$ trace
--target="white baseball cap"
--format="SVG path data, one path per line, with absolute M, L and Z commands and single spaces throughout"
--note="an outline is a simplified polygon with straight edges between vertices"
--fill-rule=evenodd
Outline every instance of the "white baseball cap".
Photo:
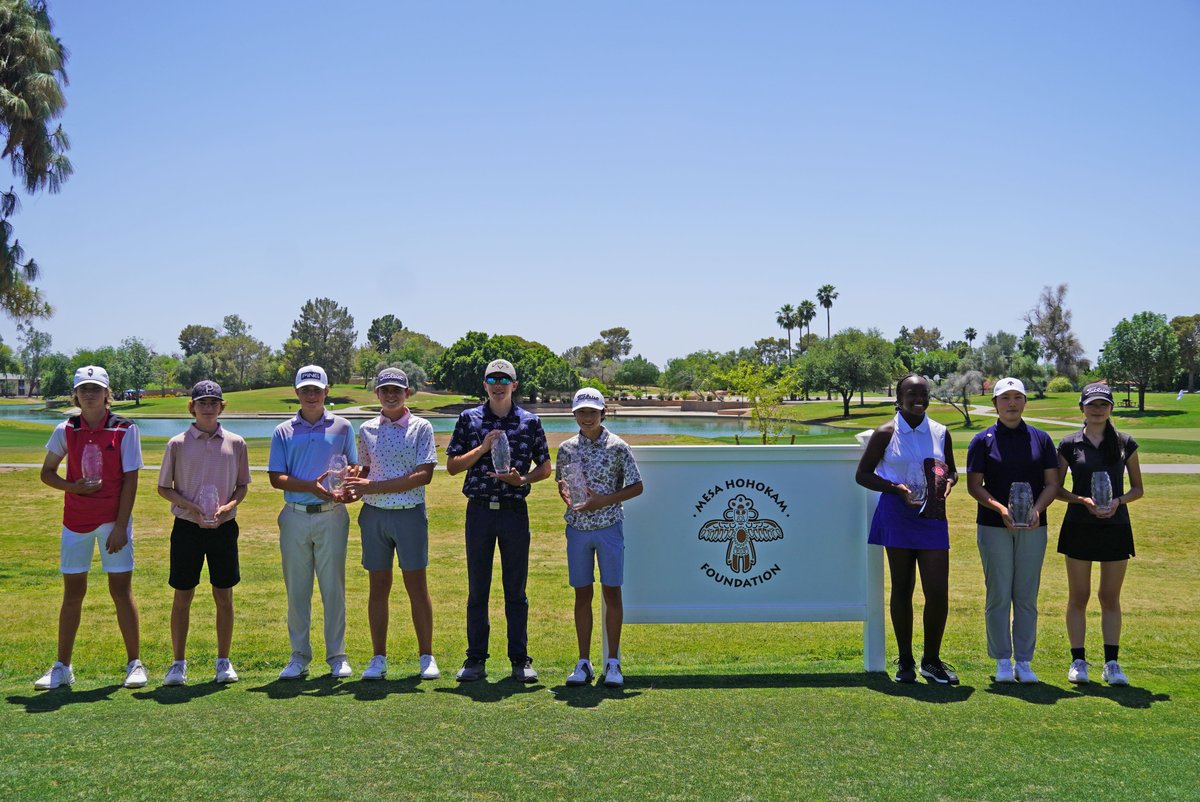
M 484 374 L 485 378 L 494 374 L 501 374 L 506 375 L 514 381 L 518 380 L 515 369 L 512 363 L 507 360 L 502 359 L 498 359 L 489 363 Z
M 1015 390 L 1023 395 L 1027 395 L 1023 382 L 1018 379 L 1011 377 L 1005 377 L 996 382 L 993 388 L 992 398 L 996 398 L 1005 392 Z
M 296 374 L 294 387 L 298 389 L 305 386 L 315 386 L 325 390 L 328 386 L 328 377 L 324 369 L 316 365 L 307 365 L 299 369 Z
M 583 387 L 574 394 L 572 402 L 572 412 L 585 408 L 595 409 L 603 411 L 605 408 L 605 400 L 603 396 L 597 389 L 589 387 Z
M 74 378 L 73 389 L 85 384 L 97 384 L 105 388 L 110 388 L 110 381 L 107 371 L 102 367 L 89 365 L 78 368 L 75 372 Z

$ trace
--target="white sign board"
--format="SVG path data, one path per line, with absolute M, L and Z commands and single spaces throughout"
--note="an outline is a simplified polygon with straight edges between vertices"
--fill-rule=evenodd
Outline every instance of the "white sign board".
M 864 621 L 864 663 L 867 670 L 884 671 L 882 549 L 865 544 L 875 495 L 855 484 L 854 475 L 863 447 L 855 445 L 817 445 L 809 446 L 633 446 L 646 489 L 644 495 L 625 505 L 625 544 L 624 619 L 626 623 Z

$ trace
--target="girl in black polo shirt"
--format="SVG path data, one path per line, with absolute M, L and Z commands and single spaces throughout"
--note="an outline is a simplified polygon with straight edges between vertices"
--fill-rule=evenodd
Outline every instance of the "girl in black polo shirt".
M 1121 616 L 1120 595 L 1129 559 L 1135 552 L 1127 504 L 1144 495 L 1136 442 L 1128 434 L 1118 433 L 1109 419 L 1114 405 L 1110 388 L 1101 382 L 1087 385 L 1081 393 L 1080 407 L 1086 419 L 1082 429 L 1063 438 L 1059 446 L 1059 498 L 1069 503 L 1060 530 L 1058 551 L 1065 555 L 1069 592 L 1066 621 L 1073 661 L 1068 672 L 1069 681 L 1080 684 L 1089 682 L 1085 656 L 1086 608 L 1090 594 L 1092 561 L 1100 562 L 1099 596 L 1105 657 L 1102 679 L 1113 685 L 1130 684 L 1118 662 Z M 1112 487 L 1112 503 L 1105 510 L 1092 497 L 1092 475 L 1101 472 L 1107 473 Z M 1069 492 L 1064 481 L 1069 469 L 1073 480 Z M 1125 490 L 1125 472 L 1129 477 L 1129 490 Z

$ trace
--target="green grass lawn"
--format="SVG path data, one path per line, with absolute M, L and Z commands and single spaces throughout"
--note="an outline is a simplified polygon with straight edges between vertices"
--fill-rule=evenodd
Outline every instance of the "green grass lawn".
M 144 473 L 135 513 L 138 569 L 134 578 L 151 685 L 137 692 L 117 687 L 124 656 L 101 574 L 95 570 L 74 659 L 78 681 L 72 690 L 36 693 L 31 683 L 52 661 L 61 582 L 57 569 L 58 522 L 63 501 L 28 470 L 0 474 L 0 491 L 8 501 L 1 526 L 0 605 L 5 611 L 0 637 L 0 797 L 8 799 L 552 799 L 929 800 L 1194 799 L 1200 726 L 1200 561 L 1196 547 L 1200 476 L 1153 476 L 1133 512 L 1138 550 L 1127 580 L 1122 661 L 1134 684 L 1130 688 L 1073 687 L 1064 680 L 1069 657 L 1062 619 L 1066 591 L 1061 559 L 1050 548 L 1043 575 L 1036 686 L 993 686 L 983 633 L 983 586 L 974 540 L 973 505 L 963 492 L 951 497 L 951 610 L 943 654 L 963 675 L 961 687 L 902 686 L 861 671 L 861 624 L 645 625 L 627 627 L 624 644 L 627 685 L 622 691 L 562 686 L 575 658 L 562 539 L 561 505 L 547 484 L 536 487 L 531 501 L 530 648 L 542 681 L 529 687 L 503 679 L 503 617 L 498 577 L 493 589 L 493 676 L 485 683 L 458 687 L 451 677 L 464 651 L 463 501 L 458 480 L 438 471 L 430 488 L 431 548 L 430 583 L 435 605 L 435 648 L 445 676 L 433 682 L 415 681 L 415 644 L 398 580 L 394 595 L 388 681 L 330 681 L 318 660 L 309 681 L 283 683 L 275 679 L 289 652 L 275 520 L 281 498 L 258 472 L 240 515 L 243 583 L 238 587 L 234 659 L 243 681 L 221 688 L 210 682 L 214 647 L 211 598 L 198 592 L 192 620 L 190 687 L 169 689 L 158 685 L 169 661 L 167 561 L 168 506 L 152 492 L 153 473 Z M 367 577 L 358 565 L 357 526 L 352 526 L 348 571 L 348 651 L 357 672 L 370 656 L 365 611 Z M 1099 663 L 1098 612 L 1089 617 L 1089 655 Z M 320 603 L 314 604 L 314 631 L 320 654 Z M 655 502 L 652 488 L 634 504 Z M 1062 513 L 1051 508 L 1052 533 Z

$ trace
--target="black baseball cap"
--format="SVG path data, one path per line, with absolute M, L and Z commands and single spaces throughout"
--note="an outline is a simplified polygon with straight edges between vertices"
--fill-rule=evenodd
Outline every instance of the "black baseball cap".
M 1113 396 L 1110 387 L 1104 383 L 1098 382 L 1086 385 L 1081 392 L 1080 399 L 1080 404 L 1085 405 L 1096 400 L 1103 400 L 1113 405 Z
M 194 385 L 191 391 L 191 397 L 192 401 L 204 398 L 210 398 L 223 399 L 222 389 L 215 381 L 207 380 L 202 380 Z

